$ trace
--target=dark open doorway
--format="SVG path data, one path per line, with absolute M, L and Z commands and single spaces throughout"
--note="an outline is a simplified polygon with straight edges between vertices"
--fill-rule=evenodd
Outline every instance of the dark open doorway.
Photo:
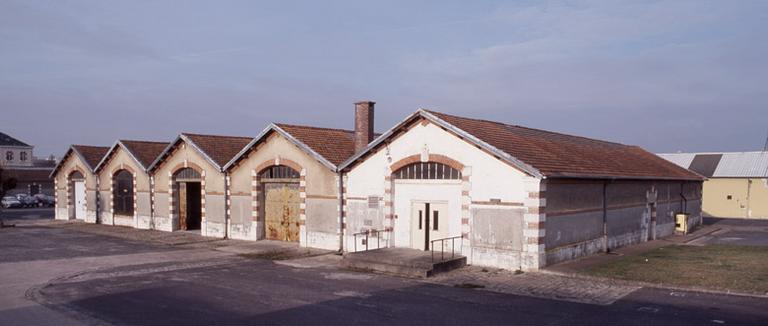
M 202 210 L 202 201 L 201 174 L 197 171 L 191 168 L 185 168 L 176 172 L 174 176 L 174 191 L 175 201 L 176 205 L 175 209 L 178 213 L 179 219 L 179 229 L 184 230 L 198 230 L 201 228 Z
M 180 230 L 199 230 L 201 226 L 201 182 L 179 182 L 179 214 Z

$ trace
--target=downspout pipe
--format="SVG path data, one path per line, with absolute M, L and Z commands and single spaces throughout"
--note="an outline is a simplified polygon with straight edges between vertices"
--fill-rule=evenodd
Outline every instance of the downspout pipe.
M 343 254 L 344 250 L 344 222 L 343 224 L 344 218 L 344 188 L 343 179 L 344 175 L 342 171 L 338 171 L 338 180 L 339 203 L 339 254 Z
M 684 213 L 687 214 L 687 199 L 685 196 L 684 190 L 685 188 L 685 183 L 681 183 L 681 187 L 680 194 L 679 194 L 683 202 L 682 212 L 680 213 Z

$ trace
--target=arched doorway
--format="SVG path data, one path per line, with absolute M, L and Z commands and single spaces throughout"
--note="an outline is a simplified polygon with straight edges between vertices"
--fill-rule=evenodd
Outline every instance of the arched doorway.
M 174 210 L 178 214 L 180 230 L 199 230 L 201 227 L 202 211 L 202 191 L 201 184 L 202 178 L 200 172 L 191 168 L 182 168 L 173 174 L 173 187 L 174 201 L 175 205 Z
M 300 223 L 300 173 L 294 169 L 290 167 L 282 165 L 275 165 L 267 168 L 259 173 L 259 183 L 262 187 L 261 196 L 260 200 L 264 204 L 259 206 L 261 210 L 260 215 L 264 217 L 266 239 L 294 242 L 298 242 L 300 239 L 299 233 Z
M 71 218 L 84 220 L 86 216 L 86 208 L 87 204 L 86 197 L 85 176 L 79 171 L 72 171 L 68 177 L 68 185 L 69 211 Z
M 113 214 L 119 216 L 130 217 L 134 217 L 134 192 L 133 175 L 129 170 L 121 169 L 113 174 L 112 203 Z
M 460 232 L 461 192 L 461 171 L 448 165 L 437 162 L 418 162 L 403 166 L 392 173 L 392 178 L 394 189 L 396 215 L 409 218 L 402 218 L 395 222 L 399 229 L 410 229 L 410 232 L 396 232 L 405 238 L 395 242 L 404 243 L 410 242 L 410 248 L 422 250 L 430 250 L 430 241 L 452 236 Z

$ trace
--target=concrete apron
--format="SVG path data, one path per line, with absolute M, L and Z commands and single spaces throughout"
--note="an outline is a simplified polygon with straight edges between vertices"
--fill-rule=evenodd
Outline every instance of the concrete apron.
M 53 279 L 86 271 L 93 271 L 104 268 L 110 268 L 133 265 L 167 262 L 197 261 L 231 256 L 233 254 L 207 250 L 180 250 L 167 252 L 156 252 L 107 256 L 68 258 L 62 259 L 0 263 L 0 277 L 3 281 L 0 291 L 0 304 L 5 310 L 0 316 L 0 324 L 7 325 L 15 325 L 56 324 L 60 325 L 81 324 L 81 320 L 69 320 L 34 301 L 34 289 L 45 285 Z
M 407 277 L 424 278 L 436 275 L 436 274 L 446 272 L 466 266 L 466 257 L 460 255 L 440 257 L 440 253 L 436 253 L 434 259 L 431 252 L 405 248 L 384 248 L 374 250 L 350 253 L 345 254 L 341 262 L 341 267 L 356 270 L 377 272 Z

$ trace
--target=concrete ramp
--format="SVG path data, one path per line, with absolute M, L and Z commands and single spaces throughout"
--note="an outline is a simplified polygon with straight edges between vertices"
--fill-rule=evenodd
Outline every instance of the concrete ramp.
M 416 278 L 424 278 L 466 266 L 466 257 L 457 255 L 451 258 L 448 254 L 442 261 L 439 253 L 435 253 L 435 257 L 434 261 L 430 252 L 404 248 L 385 248 L 361 252 L 349 253 L 345 254 L 341 262 L 342 267 L 355 270 L 384 273 Z

